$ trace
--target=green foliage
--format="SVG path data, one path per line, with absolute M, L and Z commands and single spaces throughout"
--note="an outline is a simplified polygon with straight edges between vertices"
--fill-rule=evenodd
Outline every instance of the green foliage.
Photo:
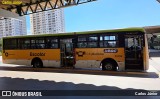
M 149 37 L 148 44 L 151 49 L 160 49 L 160 36 L 153 35 L 150 39 Z

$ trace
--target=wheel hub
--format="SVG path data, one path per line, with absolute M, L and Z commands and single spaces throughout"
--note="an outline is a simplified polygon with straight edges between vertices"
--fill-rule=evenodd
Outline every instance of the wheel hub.
M 110 64 L 106 64 L 105 66 L 107 70 L 112 70 L 113 68 L 114 67 Z

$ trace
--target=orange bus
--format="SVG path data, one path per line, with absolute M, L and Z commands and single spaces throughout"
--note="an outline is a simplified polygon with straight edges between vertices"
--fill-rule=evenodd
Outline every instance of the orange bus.
M 62 68 L 60 67 L 87 68 L 100 68 L 103 70 L 115 71 L 136 70 L 144 71 L 149 68 L 148 47 L 147 40 L 145 32 L 143 28 L 124 28 L 126 29 L 103 30 L 95 31 L 77 32 L 69 33 L 51 34 L 31 35 L 23 36 L 7 37 L 3 37 L 3 51 L 2 53 L 3 63 L 12 64 L 24 65 L 33 66 L 34 68 L 49 67 L 55 67 Z

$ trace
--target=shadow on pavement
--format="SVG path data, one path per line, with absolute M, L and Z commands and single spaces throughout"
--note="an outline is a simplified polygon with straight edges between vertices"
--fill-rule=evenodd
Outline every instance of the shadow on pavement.
M 60 96 L 48 97 L 9 97 L 12 99 L 32 99 L 30 98 L 39 99 L 75 99 L 75 98 L 78 99 L 107 99 L 105 98 L 114 99 L 135 99 L 135 92 L 144 92 L 147 90 L 138 90 L 140 91 L 133 89 L 129 88 L 124 90 L 123 88 L 123 90 L 117 87 L 111 86 L 97 86 L 90 84 L 82 84 L 84 83 L 79 84 L 75 84 L 71 82 L 61 82 L 49 81 L 47 80 L 41 81 L 33 79 L 14 78 L 8 77 L 0 77 L 0 90 L 8 90 L 27 91 L 32 90 L 36 91 L 40 90 L 42 91 L 42 95 L 47 94 L 47 93 L 43 93 L 43 89 L 46 92 L 48 92 L 45 90 L 55 91 L 55 93 L 57 92 L 61 92 L 57 94 L 61 94 Z M 78 90 L 84 90 L 80 92 L 83 93 L 87 90 L 88 94 L 85 96 L 78 95 L 78 96 L 72 96 L 73 95 L 66 96 L 64 94 L 66 93 L 60 93 L 63 92 L 68 92 L 68 90 L 72 91 L 74 95 L 75 95 L 74 93 Z M 144 96 L 137 97 L 136 95 L 136 98 L 141 99 L 159 99 L 157 95 L 157 97 L 153 96 L 150 97 Z M 107 93 L 112 96 L 104 96 L 106 95 L 100 96 L 102 95 L 96 96 L 96 94 L 100 92 L 103 92 L 103 94 Z M 95 91 L 95 94 L 89 95 L 90 91 Z M 123 94 L 119 96 L 115 96 L 118 94 L 120 94 L 116 92 L 119 92 Z M 5 97 L 1 97 L 0 99 L 8 99 Z M 130 96 L 127 96 L 127 94 L 129 95 L 130 93 Z M 63 94 L 64 96 L 62 96 Z M 61 90 L 63 91 L 60 91 Z M 113 91 L 110 91 L 111 90 Z M 123 92 L 125 93 L 122 93 Z M 54 96 L 54 93 L 53 94 Z
M 35 68 L 27 67 L 23 66 L 11 67 L 0 66 L 0 70 L 13 71 L 18 71 L 33 72 L 43 72 L 58 73 L 62 73 L 77 74 L 83 74 L 98 75 L 114 76 L 134 77 L 143 78 L 159 78 L 159 75 L 157 73 L 153 72 L 126 72 L 112 71 L 108 71 L 94 70 L 74 69 L 68 69 L 52 68 Z
M 84 83 L 79 84 L 75 84 L 71 82 L 58 82 L 46 80 L 43 80 L 41 81 L 37 79 L 30 79 L 18 78 L 4 77 L 0 77 L 0 89 L 7 90 L 119 90 L 121 89 L 116 87 L 102 86 L 97 86 L 90 84 L 82 84 Z

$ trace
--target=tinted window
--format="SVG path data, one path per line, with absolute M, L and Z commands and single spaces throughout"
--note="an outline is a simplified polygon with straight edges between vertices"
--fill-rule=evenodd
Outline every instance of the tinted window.
M 116 35 L 101 35 L 100 38 L 100 42 L 99 43 L 100 47 L 102 47 L 107 48 L 105 47 L 111 48 L 119 46 L 118 45 L 118 38 L 117 40 L 118 36 Z
M 95 35 L 86 35 L 84 36 L 79 36 L 78 39 L 77 47 L 80 48 L 94 48 L 98 47 L 98 37 Z
M 47 37 L 46 40 L 46 48 L 50 49 L 54 48 L 58 48 L 58 39 L 54 37 Z
M 16 49 L 17 47 L 17 39 L 4 39 L 3 42 L 4 42 L 3 45 L 4 49 Z
M 83 37 L 78 37 L 78 41 L 87 41 L 87 38 L 82 36 Z

